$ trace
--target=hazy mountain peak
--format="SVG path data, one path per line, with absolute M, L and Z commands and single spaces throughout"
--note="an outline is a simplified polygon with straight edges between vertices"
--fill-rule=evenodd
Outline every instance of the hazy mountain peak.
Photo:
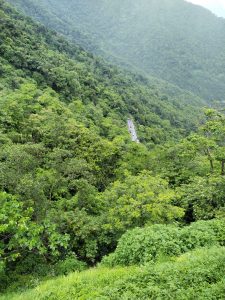
M 216 15 L 220 17 L 224 17 L 225 19 L 225 1 L 223 0 L 185 0 L 193 4 L 199 5 L 206 8 L 210 10 Z

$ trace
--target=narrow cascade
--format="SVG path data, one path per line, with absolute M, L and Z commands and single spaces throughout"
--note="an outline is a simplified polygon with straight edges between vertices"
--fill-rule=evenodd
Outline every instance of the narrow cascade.
M 137 135 L 134 123 L 132 120 L 133 119 L 128 119 L 128 129 L 131 136 L 131 139 L 133 142 L 140 143 L 140 142 Z

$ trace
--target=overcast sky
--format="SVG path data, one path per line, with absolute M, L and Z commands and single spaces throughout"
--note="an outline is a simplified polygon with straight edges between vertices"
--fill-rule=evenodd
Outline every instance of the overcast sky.
M 209 9 L 214 13 L 219 16 L 225 17 L 225 0 L 186 0 L 186 1 L 203 6 Z

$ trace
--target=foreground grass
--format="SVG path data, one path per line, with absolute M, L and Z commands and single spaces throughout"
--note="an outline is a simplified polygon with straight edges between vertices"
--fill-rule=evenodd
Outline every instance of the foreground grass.
M 49 281 L 30 291 L 21 294 L 7 295 L 0 297 L 0 300 L 69 300 L 77 299 L 82 300 L 91 300 L 95 299 L 102 300 L 111 299 L 109 300 L 163 299 L 194 300 L 194 299 L 221 300 L 225 300 L 225 247 L 216 247 L 209 249 L 205 248 L 196 250 L 185 254 L 170 261 L 156 264 L 152 263 L 146 265 L 142 267 L 125 267 L 109 269 L 107 268 L 98 268 L 78 273 L 74 273 L 66 277 L 62 277 Z
M 68 276 L 59 277 L 59 278 L 47 281 L 36 288 L 27 292 L 20 294 L 11 294 L 0 296 L 0 300 L 41 300 L 43 299 L 60 300 L 69 299 L 67 300 L 76 299 L 98 299 L 98 296 L 100 296 L 102 287 L 114 285 L 113 284 L 117 281 L 130 275 L 133 275 L 137 273 L 137 267 L 121 268 L 107 269 L 109 268 L 100 268 L 92 269 L 78 273 L 73 273 Z

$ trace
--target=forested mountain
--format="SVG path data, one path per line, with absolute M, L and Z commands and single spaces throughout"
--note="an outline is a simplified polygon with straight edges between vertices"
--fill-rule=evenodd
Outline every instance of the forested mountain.
M 149 158 L 147 148 L 143 145 L 132 145 L 127 128 L 127 118 L 132 116 L 137 125 L 140 141 L 150 148 L 157 144 L 162 144 L 169 140 L 177 140 L 196 127 L 199 116 L 199 107 L 190 119 L 194 106 L 179 99 L 169 98 L 150 85 L 144 77 L 125 72 L 107 64 L 76 46 L 70 44 L 56 34 L 24 17 L 8 6 L 4 1 L 0 1 L 0 53 L 1 59 L 0 70 L 1 74 L 0 123 L 0 166 L 1 208 L 4 212 L 2 222 L 8 224 L 0 230 L 4 242 L 0 243 L 1 255 L 8 264 L 17 259 L 24 259 L 29 248 L 41 253 L 59 253 L 59 248 L 64 248 L 69 238 L 72 238 L 68 252 L 75 251 L 79 257 L 91 262 L 95 261 L 114 246 L 117 239 L 127 226 L 122 222 L 118 229 L 107 221 L 106 212 L 111 207 L 112 221 L 116 212 L 112 198 L 117 189 L 113 187 L 110 196 L 110 184 L 127 176 L 127 180 L 142 181 L 151 180 L 156 189 L 159 183 L 165 191 L 169 190 L 168 183 L 162 179 L 152 177 L 148 174 L 135 177 L 144 167 L 148 170 Z M 173 218 L 180 215 L 180 209 L 169 203 L 163 218 Z M 111 232 L 112 239 L 106 239 L 107 231 Z M 167 211 L 171 216 L 166 217 Z
M 176 299 L 190 299 L 194 294 L 203 299 L 209 299 L 213 295 L 223 300 L 224 288 L 224 256 L 225 234 L 224 230 L 225 158 L 225 117 L 222 111 L 207 109 L 203 112 L 204 100 L 171 85 L 130 71 L 125 71 L 84 50 L 79 45 L 69 42 L 60 35 L 18 12 L 4 1 L 0 0 L 0 299 L 58 299 L 143 299 L 166 298 L 168 290 Z M 140 143 L 132 143 L 127 126 L 128 117 L 134 121 Z M 77 271 L 78 273 L 39 285 L 40 281 Z M 37 287 L 37 289 L 20 294 L 25 289 Z M 95 266 L 90 272 L 84 270 Z
M 142 0 L 138 1 L 128 0 L 119 1 L 91 0 L 47 0 L 43 1 L 23 0 L 9 0 L 26 13 L 77 42 L 85 48 L 129 67 L 135 67 L 146 73 L 168 81 L 182 88 L 190 91 L 206 99 L 224 99 L 225 89 L 224 85 L 225 77 L 225 20 L 217 17 L 205 9 L 186 2 L 182 0 Z
M 1 56 L 16 68 L 21 69 L 27 74 L 32 76 L 39 85 L 48 86 L 60 94 L 62 98 L 66 101 L 77 99 L 83 101 L 86 105 L 90 104 L 96 111 L 100 110 L 103 118 L 113 114 L 112 121 L 115 125 L 117 120 L 126 122 L 128 116 L 132 115 L 138 125 L 146 125 L 144 130 L 148 130 L 148 123 L 151 127 L 156 129 L 152 134 L 159 130 L 157 136 L 164 135 L 163 140 L 167 139 L 166 135 L 176 136 L 180 134 L 179 132 L 189 131 L 194 128 L 199 116 L 199 109 L 205 104 L 201 99 L 180 90 L 174 93 L 178 97 L 168 97 L 163 91 L 169 89 L 163 84 L 160 89 L 151 85 L 146 77 L 122 71 L 113 66 L 108 65 L 100 59 L 95 58 L 78 47 L 70 44 L 52 32 L 48 31 L 42 26 L 32 26 L 33 35 L 28 31 L 29 27 L 25 25 L 17 18 L 18 26 L 12 27 L 5 25 L 2 29 Z M 152 140 L 149 134 L 145 134 L 140 131 L 140 137 L 148 141 Z M 103 123 L 99 120 L 93 120 L 93 123 L 98 122 L 97 126 L 101 127 Z M 16 31 L 15 33 L 9 31 L 9 28 Z M 92 119 L 96 117 L 92 114 Z

